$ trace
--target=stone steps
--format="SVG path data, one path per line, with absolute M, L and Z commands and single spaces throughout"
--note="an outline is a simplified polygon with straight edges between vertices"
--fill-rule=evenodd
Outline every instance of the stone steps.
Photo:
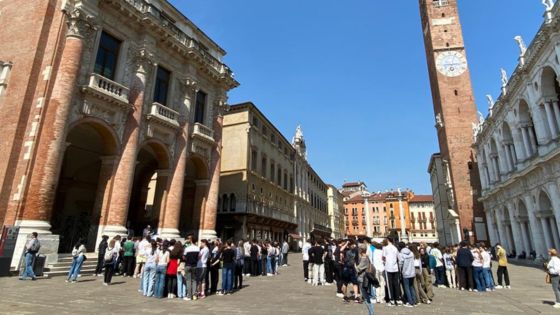
M 50 265 L 45 267 L 44 273 L 46 277 L 63 276 L 67 276 L 72 263 L 72 258 L 71 254 L 60 254 L 57 263 Z M 92 275 L 95 271 L 97 263 L 97 253 L 86 253 L 87 260 L 84 262 L 80 271 L 80 276 L 87 275 Z

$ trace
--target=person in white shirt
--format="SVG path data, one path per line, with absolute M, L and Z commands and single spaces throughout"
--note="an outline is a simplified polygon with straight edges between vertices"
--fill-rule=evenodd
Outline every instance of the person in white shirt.
M 243 272 L 244 276 L 250 276 L 251 274 L 251 258 L 250 254 L 251 248 L 251 243 L 250 241 L 246 241 L 243 243 L 244 255 Z
M 373 252 L 373 262 L 376 272 L 376 277 L 379 282 L 379 287 L 375 289 L 375 303 L 383 303 L 385 299 L 385 276 L 383 260 L 382 245 L 376 242 L 373 242 L 375 249 Z
M 73 248 L 72 253 L 72 264 L 70 268 L 66 282 L 75 283 L 80 272 L 85 256 L 86 248 L 82 239 L 80 238 Z
M 303 262 L 304 278 L 305 280 L 303 281 L 310 281 L 309 276 L 309 249 L 311 249 L 311 245 L 308 239 L 303 245 L 302 248 Z
M 556 301 L 553 307 L 556 308 L 560 308 L 560 287 L 559 289 L 560 281 L 560 259 L 556 250 L 552 248 L 553 249 L 549 249 L 548 254 L 551 257 L 549 261 L 546 265 L 546 268 L 550 278 L 553 291 L 554 292 Z
M 492 276 L 491 263 L 491 257 L 490 253 L 487 248 L 483 247 L 481 249 L 481 254 L 483 261 L 483 273 L 485 285 L 485 288 L 490 291 L 495 291 L 494 284 Z
M 196 272 L 197 276 L 197 290 L 199 298 L 205 298 L 205 281 L 207 270 L 207 262 L 210 252 L 209 254 L 208 244 L 207 240 L 204 239 L 200 241 L 200 251 L 198 257 L 197 268 Z
M 157 252 L 157 257 L 156 274 L 154 288 L 155 286 L 154 293 L 155 298 L 163 298 L 164 294 L 164 289 L 166 281 L 165 282 L 166 277 L 167 265 L 169 262 L 169 241 L 165 240 L 160 247 Z
M 433 244 L 433 248 L 428 252 L 435 258 L 436 264 L 435 270 L 436 276 L 436 285 L 441 288 L 441 287 L 445 287 L 445 268 L 443 262 L 443 256 L 439 248 L 439 242 L 438 244 L 437 242 Z
M 483 272 L 483 259 L 481 254 L 481 250 L 478 246 L 474 248 L 471 251 L 473 255 L 474 259 L 472 263 L 473 271 L 473 276 L 475 283 L 476 288 L 472 291 L 479 292 L 483 292 L 485 291 L 485 287 L 484 283 L 485 283 Z
M 400 275 L 398 265 L 398 256 L 399 252 L 397 248 L 393 245 L 393 239 L 389 237 L 385 239 L 386 244 L 382 250 L 383 259 L 387 285 L 389 297 L 389 306 L 402 305 L 401 295 L 400 282 L 399 283 Z

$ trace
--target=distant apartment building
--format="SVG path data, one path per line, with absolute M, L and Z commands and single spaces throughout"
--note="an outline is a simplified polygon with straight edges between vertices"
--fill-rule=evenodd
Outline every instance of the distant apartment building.
M 435 212 L 433 199 L 431 195 L 414 195 L 409 202 L 410 218 L 411 225 L 410 234 L 410 240 L 414 242 L 423 242 L 432 243 L 438 241 L 438 236 L 436 226 Z
M 343 196 L 338 190 L 338 189 L 331 185 L 328 185 L 327 195 L 328 199 L 328 212 L 331 231 L 331 237 L 336 239 L 344 237 L 345 233 L 346 233 L 344 223 L 344 205 Z

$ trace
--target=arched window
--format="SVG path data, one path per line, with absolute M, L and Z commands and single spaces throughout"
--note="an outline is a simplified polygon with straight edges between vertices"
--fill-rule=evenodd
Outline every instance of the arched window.
M 502 147 L 505 154 L 505 160 L 507 167 L 508 171 L 514 171 L 517 163 L 516 151 L 515 147 L 512 133 L 508 123 L 504 122 L 502 126 Z
M 531 113 L 530 112 L 528 104 L 525 100 L 521 100 L 519 106 L 519 127 L 523 145 L 524 151 L 524 155 L 527 159 L 537 153 L 538 140 L 537 142 L 536 132 Z
M 497 145 L 495 140 L 493 139 L 491 140 L 490 149 L 490 159 L 492 167 L 494 173 L 494 177 L 495 181 L 500 181 L 501 177 L 500 165 L 498 151 Z

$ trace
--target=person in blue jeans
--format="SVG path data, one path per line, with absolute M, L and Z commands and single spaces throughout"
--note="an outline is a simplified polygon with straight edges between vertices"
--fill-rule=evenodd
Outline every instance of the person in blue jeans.
M 231 241 L 227 241 L 225 247 L 222 252 L 222 256 L 221 257 L 223 266 L 222 269 L 222 291 L 220 295 L 226 294 L 227 295 L 231 294 L 233 290 L 233 280 L 235 264 L 235 260 L 236 254 Z
M 71 266 L 68 275 L 66 282 L 75 283 L 80 272 L 82 266 L 85 259 L 85 255 L 86 249 L 81 238 L 75 245 L 72 251 L 72 257 L 73 257 Z
M 366 273 L 370 271 L 370 267 L 371 263 L 367 254 L 367 248 L 361 247 L 359 250 L 360 256 L 359 260 L 359 264 L 356 266 L 357 278 L 360 288 L 361 296 L 363 301 L 367 308 L 369 315 L 374 315 L 374 310 L 372 302 L 372 290 L 370 285 L 368 281 Z
M 416 274 L 414 263 L 414 255 L 410 249 L 402 242 L 399 243 L 399 248 L 401 248 L 398 258 L 398 263 L 402 274 L 403 284 L 404 289 L 407 300 L 406 307 L 411 307 L 417 304 L 416 292 L 414 287 L 414 283 Z
M 151 249 L 145 253 L 146 257 L 146 261 L 143 272 L 142 279 L 143 284 L 142 287 L 144 296 L 150 297 L 154 295 L 154 288 L 156 271 L 157 249 L 157 244 L 154 240 L 151 243 Z
M 490 291 L 495 291 L 494 283 L 492 275 L 491 262 L 491 256 L 485 247 L 481 248 L 481 254 L 483 261 L 483 266 L 484 286 L 485 288 Z
M 19 278 L 21 280 L 35 280 L 36 278 L 33 269 L 33 265 L 36 255 L 40 248 L 40 243 L 37 238 L 39 234 L 36 232 L 31 233 L 31 239 L 26 243 L 25 248 L 25 267 Z
M 155 287 L 154 296 L 157 298 L 163 298 L 166 277 L 167 265 L 169 261 L 169 241 L 165 240 L 162 244 L 160 248 L 157 252 L 157 262 L 155 280 Z

